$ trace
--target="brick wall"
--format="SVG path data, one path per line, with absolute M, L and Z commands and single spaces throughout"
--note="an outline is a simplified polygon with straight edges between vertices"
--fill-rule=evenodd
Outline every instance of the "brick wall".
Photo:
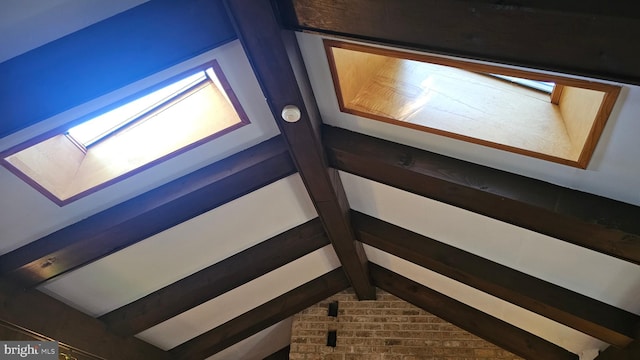
M 290 359 L 345 360 L 415 360 L 419 359 L 464 360 L 507 359 L 512 360 L 520 358 L 485 341 L 410 304 L 390 294 L 378 289 L 378 301 L 358 301 L 352 290 L 339 293 L 295 315 L 293 320 Z M 335 348 L 326 345 L 328 330 L 337 330 L 337 343 Z M 329 303 L 337 300 L 339 305 L 338 318 L 327 316 Z

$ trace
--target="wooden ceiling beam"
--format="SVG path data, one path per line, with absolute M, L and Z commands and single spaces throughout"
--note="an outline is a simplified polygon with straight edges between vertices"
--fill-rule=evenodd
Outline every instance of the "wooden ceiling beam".
M 31 287 L 119 250 L 208 211 L 264 186 L 294 173 L 295 169 L 282 139 L 276 137 L 133 198 L 39 239 L 0 257 L 0 275 L 24 287 Z
M 284 32 L 277 23 L 270 0 L 230 0 L 225 2 L 232 22 L 259 82 L 268 104 L 288 146 L 292 157 L 338 257 L 359 299 L 375 299 L 375 289 L 372 285 L 368 274 L 367 259 L 361 244 L 355 240 L 349 217 L 349 205 L 343 188 L 336 170 L 328 167 L 320 136 L 321 120 L 306 73 L 295 37 L 292 32 Z M 301 117 L 298 122 L 285 122 L 280 114 L 286 105 L 293 105 L 300 109 Z
M 503 8 L 510 7 L 522 11 L 542 11 L 557 12 L 576 15 L 583 14 L 588 14 L 594 16 L 605 16 L 629 18 L 640 19 L 640 14 L 636 11 L 631 11 L 629 4 L 617 3 L 604 3 L 599 0 L 565 0 L 561 2 L 553 0 L 520 0 L 508 2 L 498 2 L 494 0 L 468 0 L 472 3 L 484 4 L 493 6 L 497 10 Z M 632 10 L 639 10 L 640 8 L 637 7 Z
M 526 359 L 537 360 L 541 359 L 550 360 L 577 360 L 578 356 L 556 345 L 512 325 L 473 308 L 426 287 L 391 271 L 372 263 L 369 268 L 376 286 L 457 326 L 500 347 Z
M 595 360 L 636 360 L 640 359 L 640 341 L 636 341 L 623 348 L 619 348 L 614 346 L 610 346 L 599 354 Z
M 634 314 L 515 270 L 478 256 L 358 212 L 353 212 L 352 217 L 354 229 L 358 238 L 362 242 L 480 290 L 607 342 L 619 346 L 626 346 L 636 338 L 635 327 L 640 321 L 640 316 Z
M 70 346 L 107 359 L 150 359 L 167 360 L 171 359 L 171 354 L 134 337 L 122 337 L 109 332 L 104 323 L 34 289 L 23 290 L 5 281 L 0 280 L 0 320 L 18 327 L 55 340 Z
M 130 336 L 138 333 L 246 283 L 329 244 L 319 219 L 314 219 L 236 254 L 118 309 L 112 311 L 100 317 L 112 331 L 123 336 Z
M 176 359 L 183 360 L 197 360 L 204 359 L 258 332 L 303 310 L 312 305 L 349 287 L 349 282 L 343 270 L 339 268 L 298 287 L 223 324 L 188 341 L 170 350 L 170 354 Z
M 289 360 L 290 350 L 290 346 L 287 346 L 279 350 L 264 358 L 263 360 Z
M 374 1 L 368 0 L 284 0 L 277 3 L 286 28 L 296 30 L 317 32 L 368 41 L 450 55 L 611 80 L 640 84 L 640 53 L 628 45 L 640 37 L 640 19 L 637 4 L 589 1 L 528 1 L 461 0 L 455 1 L 419 0 Z
M 484 215 L 640 265 L 640 211 L 640 207 L 514 174 L 428 152 L 423 150 L 331 127 L 325 127 L 324 142 L 332 166 L 338 169 L 445 203 Z

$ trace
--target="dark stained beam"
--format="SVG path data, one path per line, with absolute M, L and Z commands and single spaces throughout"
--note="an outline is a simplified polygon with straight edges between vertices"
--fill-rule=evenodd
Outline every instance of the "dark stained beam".
M 289 360 L 290 346 L 287 346 L 283 348 L 264 358 L 263 360 Z
M 315 219 L 287 231 L 230 257 L 122 307 L 100 317 L 115 333 L 125 336 L 131 336 L 192 308 L 278 268 L 294 260 L 329 244 L 320 221 Z
M 631 45 L 640 35 L 639 4 L 584 1 L 474 0 L 443 1 L 433 0 L 284 0 L 278 2 L 280 13 L 287 29 L 304 30 L 451 55 L 619 81 L 640 84 L 640 52 Z
M 268 184 L 294 173 L 295 169 L 281 137 L 276 137 L 129 200 L 48 235 L 0 257 L 0 275 L 26 287 L 30 287 L 98 259 L 192 218 Z
M 507 1 L 485 0 L 470 0 L 471 3 L 487 4 L 492 6 L 497 9 L 510 7 L 516 9 L 526 11 L 546 11 L 559 12 L 571 14 L 587 14 L 595 16 L 627 17 L 629 18 L 640 19 L 640 14 L 636 11 L 630 11 L 631 9 L 636 10 L 640 9 L 636 6 L 635 8 L 628 6 L 631 4 L 624 4 L 619 2 L 613 3 L 604 3 L 599 0 L 565 0 L 561 2 L 553 0 L 515 0 Z
M 432 153 L 422 150 L 336 128 L 326 127 L 324 135 L 325 144 L 331 165 L 341 170 L 484 215 L 640 265 L 640 207 L 510 173 Z
M 338 268 L 318 278 L 300 286 L 217 327 L 170 350 L 171 355 L 180 360 L 196 360 L 204 359 L 258 332 L 303 310 L 312 305 L 349 287 L 349 282 L 342 269 Z
M 5 322 L 66 344 L 73 347 L 99 356 L 106 359 L 150 359 L 167 360 L 171 359 L 169 353 L 140 340 L 134 337 L 121 337 L 109 332 L 105 324 L 77 310 L 34 289 L 24 291 L 5 281 L 0 281 L 0 321 Z
M 346 274 L 359 299 L 375 299 L 375 289 L 372 285 L 368 274 L 367 259 L 361 244 L 355 240 L 349 217 L 349 205 L 343 188 L 336 170 L 328 168 L 319 133 L 321 121 L 317 106 L 311 100 L 312 91 L 302 65 L 302 59 L 293 33 L 283 31 L 278 24 L 269 0 L 230 0 L 225 2 L 232 22 L 257 77 L 270 108 L 288 146 L 295 164 Z M 283 121 L 280 113 L 286 105 L 295 105 L 301 110 L 301 119 L 293 124 Z
M 618 348 L 614 346 L 610 346 L 599 354 L 599 356 L 594 360 L 636 360 L 640 359 L 640 341 L 635 341 L 627 346 L 623 348 Z
M 355 211 L 352 215 L 354 229 L 359 240 L 364 243 L 419 265 L 551 319 L 609 343 L 624 347 L 635 339 L 635 325 L 640 323 L 640 316 L 620 309 L 515 270 L 478 256 Z
M 376 286 L 457 326 L 500 347 L 526 359 L 537 360 L 541 359 L 550 360 L 577 360 L 578 356 L 558 346 L 516 327 L 437 292 L 375 264 L 369 264 L 372 277 Z

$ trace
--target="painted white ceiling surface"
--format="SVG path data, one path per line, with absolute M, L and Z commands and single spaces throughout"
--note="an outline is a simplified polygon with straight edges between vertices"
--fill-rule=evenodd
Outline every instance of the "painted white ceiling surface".
M 0 62 L 4 61 L 105 19 L 143 3 L 149 0 L 111 0 L 107 1 L 101 0 L 1 0 L 0 5 Z
M 309 76 L 323 120 L 327 124 L 404 144 L 460 159 L 557 184 L 633 204 L 640 205 L 640 156 L 640 142 L 636 139 L 640 131 L 640 123 L 637 119 L 637 115 L 640 111 L 640 87 L 622 84 L 622 91 L 605 128 L 588 168 L 584 170 L 478 145 L 368 119 L 340 112 L 321 36 L 307 33 L 296 33 Z
M 213 59 L 217 59 L 230 84 L 251 121 L 250 124 L 157 165 L 63 207 L 58 206 L 11 173 L 5 167 L 0 167 L 0 198 L 3 204 L 11 204 L 12 211 L 4 214 L 0 218 L 0 228 L 2 232 L 0 239 L 0 254 L 5 253 L 98 212 L 209 164 L 257 144 L 279 134 L 279 132 L 246 57 L 239 42 L 235 41 L 201 55 L 107 95 L 68 111 L 4 138 L 0 139 L 0 152 L 31 138 L 93 112 L 148 87 Z
M 511 324 L 568 350 L 574 353 L 579 353 L 584 350 L 597 348 L 602 349 L 606 348 L 607 344 L 573 329 L 553 321 L 488 294 L 443 276 L 402 259 L 369 246 L 365 245 L 365 251 L 370 261 L 386 268 L 463 303 Z
M 290 176 L 40 286 L 41 290 L 93 316 L 99 316 L 317 216 L 298 175 Z M 635 265 L 505 223 L 346 173 L 340 173 L 351 208 L 640 315 L 640 266 Z M 153 188 L 277 135 L 278 129 L 239 42 L 235 41 L 171 68 L 1 139 L 0 151 L 86 115 L 216 57 L 252 123 L 244 127 L 64 207 L 59 207 L 4 169 L 0 167 L 0 206 L 12 208 L 0 216 L 0 255 Z M 640 113 L 640 87 L 625 85 L 588 170 L 581 170 L 340 113 L 320 36 L 307 34 L 297 34 L 319 107 L 325 123 L 469 161 L 640 205 L 640 143 L 635 139 L 640 130 L 635 114 Z M 136 335 L 164 349 L 172 348 L 340 266 L 332 247 L 327 246 Z M 19 54 L 144 2 L 144 0 L 5 0 L 0 2 L 0 61 Z M 371 261 L 579 354 L 584 349 L 603 348 L 603 342 L 384 252 L 364 246 Z M 209 358 L 213 360 L 260 359 L 289 344 L 291 323 L 289 318 Z
M 316 213 L 299 176 L 295 174 L 242 197 L 90 264 L 55 279 L 39 288 L 45 292 L 95 317 L 115 309 L 261 242 L 316 217 Z
M 640 314 L 640 266 L 605 255 L 534 232 L 458 208 L 350 174 L 342 172 L 340 174 L 351 208 L 369 215 L 520 271 L 634 313 Z
M 256 307 L 339 267 L 340 263 L 330 244 L 230 291 L 138 334 L 136 336 L 163 349 L 170 349 L 236 317 Z
M 291 338 L 291 334 L 292 318 L 288 318 L 242 341 L 237 343 L 214 355 L 205 360 L 260 360 L 289 345 Z

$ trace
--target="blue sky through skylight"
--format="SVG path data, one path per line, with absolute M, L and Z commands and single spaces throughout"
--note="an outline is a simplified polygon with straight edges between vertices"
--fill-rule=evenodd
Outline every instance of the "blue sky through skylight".
M 205 71 L 201 71 L 128 103 L 85 122 L 68 130 L 68 135 L 84 146 L 88 147 L 131 122 L 150 110 L 170 99 L 182 91 L 187 89 L 195 84 L 200 82 L 206 78 Z M 215 75 L 211 78 L 217 80 Z

